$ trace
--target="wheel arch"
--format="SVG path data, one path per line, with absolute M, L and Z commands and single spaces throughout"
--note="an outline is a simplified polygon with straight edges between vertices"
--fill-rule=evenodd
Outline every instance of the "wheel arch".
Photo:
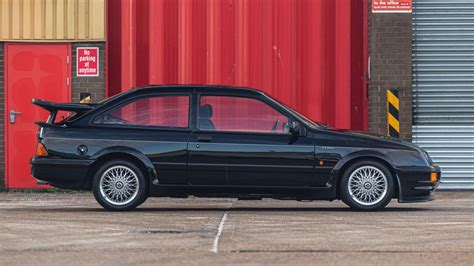
M 157 179 L 157 173 L 152 162 L 150 161 L 148 157 L 139 151 L 128 147 L 112 147 L 103 150 L 95 155 L 91 158 L 94 162 L 89 169 L 87 173 L 87 177 L 84 186 L 86 189 L 90 189 L 92 187 L 92 183 L 95 172 L 107 161 L 121 159 L 129 161 L 136 164 L 141 170 L 147 180 L 150 181 Z
M 394 168 L 390 162 L 390 160 L 381 154 L 375 153 L 364 153 L 362 154 L 356 154 L 348 156 L 339 161 L 336 165 L 333 170 L 333 183 L 335 187 L 336 193 L 336 197 L 340 200 L 340 182 L 346 170 L 352 165 L 357 162 L 366 160 L 379 162 L 380 163 L 387 167 L 391 174 L 393 180 L 395 184 L 395 191 L 394 195 L 399 199 L 401 191 L 400 185 L 400 181 L 398 176 L 396 173 Z

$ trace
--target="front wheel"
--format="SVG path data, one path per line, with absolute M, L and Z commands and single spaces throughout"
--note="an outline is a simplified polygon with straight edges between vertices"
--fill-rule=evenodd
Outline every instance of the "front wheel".
M 341 197 L 343 201 L 353 209 L 367 211 L 374 211 L 382 209 L 390 202 L 394 194 L 394 183 L 392 175 L 386 166 L 378 162 L 372 161 L 360 161 L 350 166 L 344 174 L 341 184 Z
M 106 163 L 99 168 L 94 177 L 93 184 L 93 193 L 98 203 L 108 210 L 117 211 L 125 211 L 133 209 L 145 201 L 147 194 L 147 184 L 142 172 L 136 165 L 130 162 L 122 160 L 113 160 Z

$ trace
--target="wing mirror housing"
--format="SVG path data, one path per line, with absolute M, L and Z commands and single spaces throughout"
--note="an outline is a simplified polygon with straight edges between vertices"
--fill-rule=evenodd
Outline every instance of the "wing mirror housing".
M 290 123 L 289 121 L 289 133 L 293 135 L 299 135 L 300 133 L 300 125 L 299 123 L 295 121 L 291 121 Z

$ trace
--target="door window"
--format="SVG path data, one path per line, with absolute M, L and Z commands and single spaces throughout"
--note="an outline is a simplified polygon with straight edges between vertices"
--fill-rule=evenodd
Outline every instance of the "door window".
M 165 96 L 157 96 L 138 99 L 118 108 L 108 112 L 94 119 L 94 123 L 100 124 L 113 125 L 151 126 L 152 127 L 166 127 L 187 128 L 189 123 L 189 96 L 185 95 L 169 95 Z
M 281 134 L 288 132 L 288 117 L 279 112 L 269 105 L 259 100 L 252 98 L 221 96 L 202 96 L 200 99 L 198 124 L 200 129 L 205 130 L 227 131 L 250 132 L 270 133 Z

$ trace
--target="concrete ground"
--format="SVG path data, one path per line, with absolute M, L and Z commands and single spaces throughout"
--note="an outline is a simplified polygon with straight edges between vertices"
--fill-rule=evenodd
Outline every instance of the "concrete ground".
M 240 201 L 232 199 L 201 199 L 197 198 L 181 199 L 155 198 L 148 199 L 136 212 L 114 213 L 103 211 L 90 193 L 0 193 L 0 265 L 51 264 L 60 265 L 99 264 L 103 265 L 138 264 L 186 264 L 197 265 L 244 264 L 299 265 L 303 264 L 372 265 L 431 265 L 445 264 L 474 265 L 474 192 L 439 192 L 436 201 L 413 204 L 399 204 L 393 201 L 385 211 L 373 213 L 351 212 L 342 202 L 304 202 L 271 200 L 255 201 Z

